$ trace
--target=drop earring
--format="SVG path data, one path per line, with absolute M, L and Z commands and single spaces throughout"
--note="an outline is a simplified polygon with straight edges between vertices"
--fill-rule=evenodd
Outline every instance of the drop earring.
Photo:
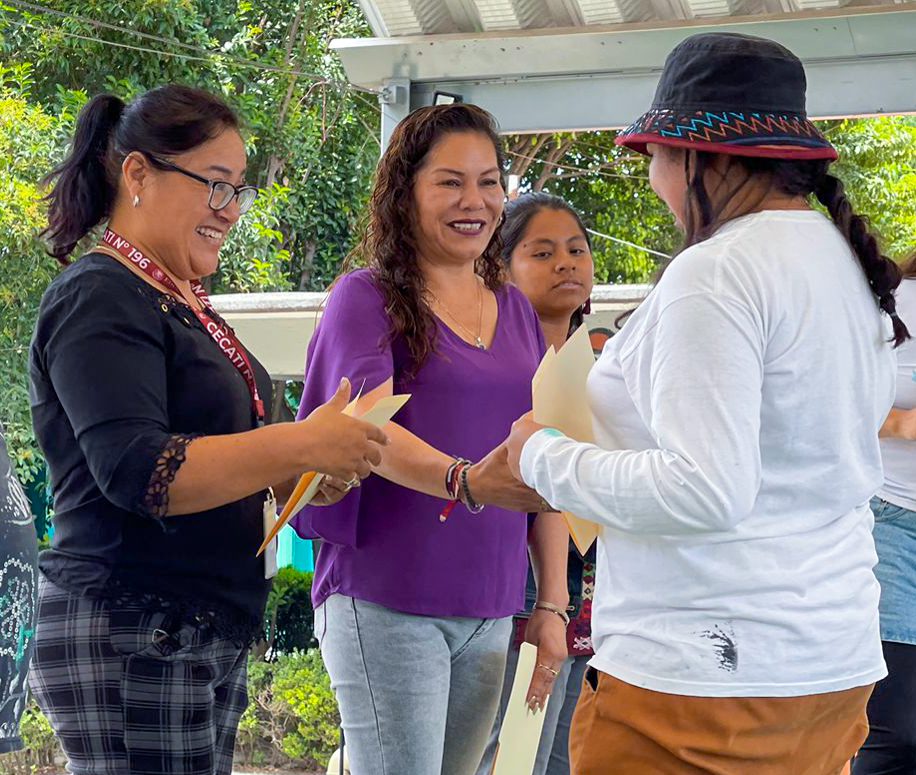
M 133 199 L 133 205 L 135 208 L 140 206 L 140 199 L 139 195 L 135 195 Z

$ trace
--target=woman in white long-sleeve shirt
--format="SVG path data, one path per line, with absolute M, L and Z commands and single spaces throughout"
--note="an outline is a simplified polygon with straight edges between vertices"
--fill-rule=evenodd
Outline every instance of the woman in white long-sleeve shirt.
M 602 524 L 593 615 L 594 651 L 570 737 L 573 773 L 686 773 L 818 775 L 839 772 L 866 735 L 865 706 L 873 684 L 885 674 L 878 628 L 878 590 L 869 500 L 883 481 L 877 435 L 894 398 L 894 345 L 909 336 L 893 305 L 900 270 L 881 255 L 863 220 L 854 215 L 839 181 L 826 171 L 837 153 L 805 116 L 805 71 L 792 53 L 772 41 L 731 34 L 691 36 L 669 55 L 652 109 L 618 138 L 619 143 L 651 155 L 650 182 L 683 227 L 687 242 L 650 295 L 606 347 L 588 382 L 597 444 L 581 444 L 526 418 L 517 423 L 510 441 L 510 465 L 552 505 Z M 830 218 L 810 208 L 809 198 L 820 200 Z

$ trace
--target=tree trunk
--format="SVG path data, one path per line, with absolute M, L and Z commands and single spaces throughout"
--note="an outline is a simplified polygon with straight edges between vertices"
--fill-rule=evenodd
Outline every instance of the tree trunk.
M 307 0 L 300 0 L 297 11 L 289 30 L 283 63 L 286 68 L 290 66 L 293 52 L 304 13 Z M 292 75 L 286 92 L 276 124 L 276 129 L 280 130 L 284 124 L 295 89 L 296 81 L 296 76 Z M 283 166 L 283 160 L 274 155 L 270 157 L 267 167 L 266 188 L 271 188 L 276 181 L 277 177 Z
M 310 241 L 305 244 L 305 254 L 300 275 L 298 290 L 303 291 L 308 290 L 312 272 L 315 255 L 317 251 L 317 246 L 314 242 Z

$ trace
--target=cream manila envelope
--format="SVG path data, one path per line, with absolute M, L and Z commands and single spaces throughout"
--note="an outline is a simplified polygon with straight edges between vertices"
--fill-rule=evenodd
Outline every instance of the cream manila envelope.
M 307 472 L 302 476 L 269 534 L 265 538 L 256 555 L 259 556 L 291 518 L 309 503 L 316 494 L 324 476 L 316 472 Z M 382 398 L 358 418 L 380 428 L 387 424 L 409 399 L 410 393 Z M 359 395 L 348 404 L 342 413 L 353 417 Z
M 586 388 L 587 377 L 595 362 L 587 327 L 583 324 L 567 341 L 559 351 L 548 350 L 532 380 L 533 418 L 537 423 L 558 429 L 571 438 L 584 442 L 594 442 L 591 411 L 589 407 Z M 565 512 L 564 516 L 571 536 L 579 552 L 584 555 L 600 533 L 600 526 Z
M 535 373 L 532 378 L 532 392 L 536 390 L 542 375 L 556 357 L 556 351 L 552 344 L 545 353 Z
M 511 693 L 501 728 L 495 762 L 491 775 L 531 775 L 535 762 L 547 707 L 550 697 L 546 698 L 543 711 L 531 711 L 526 702 L 526 695 L 535 669 L 537 657 L 537 647 L 524 641 L 521 646 Z

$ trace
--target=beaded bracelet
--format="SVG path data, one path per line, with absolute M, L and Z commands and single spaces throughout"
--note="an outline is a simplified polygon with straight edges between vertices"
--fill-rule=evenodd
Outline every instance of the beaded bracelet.
M 461 493 L 461 476 L 462 472 L 471 466 L 471 462 L 463 458 L 456 458 L 448 468 L 446 473 L 445 482 L 445 489 L 448 495 L 448 501 L 439 516 L 439 520 L 444 523 L 460 499 Z
M 464 504 L 472 514 L 478 514 L 484 509 L 484 505 L 476 503 L 471 493 L 468 482 L 468 474 L 471 466 L 469 465 L 461 469 L 459 476 L 462 497 L 461 499 Z

